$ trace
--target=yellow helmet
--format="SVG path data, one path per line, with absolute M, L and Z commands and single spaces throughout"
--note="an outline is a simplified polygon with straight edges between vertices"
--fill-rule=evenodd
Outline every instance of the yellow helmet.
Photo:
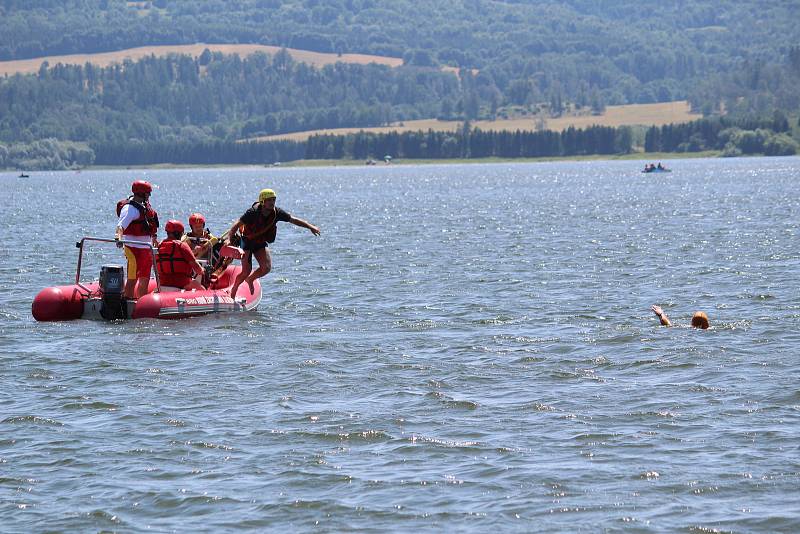
M 263 202 L 264 200 L 272 198 L 276 198 L 276 193 L 271 189 L 262 189 L 259 194 L 259 202 Z

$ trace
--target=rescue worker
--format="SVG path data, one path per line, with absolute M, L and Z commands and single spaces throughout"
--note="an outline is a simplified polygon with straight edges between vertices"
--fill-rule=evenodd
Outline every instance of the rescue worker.
M 184 226 L 180 221 L 171 220 L 166 223 L 165 228 L 168 237 L 160 243 L 156 258 L 156 262 L 160 280 L 162 286 L 170 286 L 188 290 L 195 289 L 201 290 L 205 289 L 199 281 L 193 279 L 192 274 L 202 276 L 203 268 L 197 261 L 189 245 L 181 239 L 184 233 Z
M 302 219 L 297 218 L 280 208 L 276 207 L 276 193 L 271 189 L 264 189 L 260 193 L 257 202 L 253 204 L 229 230 L 227 234 L 229 239 L 233 238 L 241 228 L 242 233 L 241 248 L 245 251 L 241 260 L 242 268 L 231 289 L 231 297 L 235 298 L 236 294 L 241 283 L 246 281 L 251 293 L 255 291 L 253 281 L 271 272 L 271 256 L 267 245 L 275 241 L 278 222 L 288 222 L 311 231 L 317 237 L 321 233 L 319 228 Z M 251 272 L 253 255 L 258 260 L 259 268 Z
M 189 218 L 190 231 L 185 234 L 181 241 L 187 242 L 190 246 L 194 255 L 198 259 L 210 259 L 210 252 L 215 244 L 218 242 L 218 238 L 214 237 L 206 227 L 206 221 L 204 216 L 199 213 L 193 213 Z
M 159 224 L 157 212 L 150 205 L 149 200 L 152 190 L 152 185 L 146 181 L 138 180 L 133 182 L 131 188 L 132 196 L 117 202 L 117 213 L 119 217 L 116 228 L 115 237 L 118 247 L 123 248 L 127 259 L 127 278 L 124 291 L 124 296 L 129 299 L 138 298 L 147 294 L 153 262 L 152 248 L 158 247 L 157 232 Z M 120 240 L 125 239 L 124 245 Z

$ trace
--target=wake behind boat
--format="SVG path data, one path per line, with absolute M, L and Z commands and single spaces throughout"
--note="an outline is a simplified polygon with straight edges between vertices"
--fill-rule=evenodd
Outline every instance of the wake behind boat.
M 260 280 L 254 280 L 252 293 L 246 283 L 240 287 L 235 300 L 230 295 L 230 290 L 241 269 L 240 265 L 228 265 L 202 290 L 187 290 L 161 285 L 157 270 L 154 269 L 155 279 L 151 279 L 147 294 L 136 300 L 123 298 L 124 277 L 123 266 L 105 265 L 101 267 L 99 280 L 83 284 L 80 279 L 84 245 L 86 241 L 117 243 L 111 239 L 85 237 L 75 245 L 80 249 L 74 284 L 44 288 L 35 298 L 32 305 L 32 315 L 38 321 L 62 321 L 80 319 L 103 319 L 107 320 L 147 318 L 174 319 L 214 313 L 250 311 L 256 309 L 262 298 Z M 151 253 L 155 256 L 155 252 L 151 247 Z

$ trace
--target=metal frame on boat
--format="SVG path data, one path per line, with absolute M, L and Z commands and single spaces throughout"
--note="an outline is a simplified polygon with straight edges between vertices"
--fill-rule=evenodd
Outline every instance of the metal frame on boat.
M 112 243 L 116 244 L 120 243 L 124 244 L 133 243 L 140 245 L 145 245 L 142 242 L 123 239 L 113 239 L 85 236 L 78 242 L 76 242 L 76 246 L 79 250 L 77 266 L 76 271 L 75 284 L 88 291 L 88 290 L 80 281 L 84 245 L 86 241 L 92 241 Z M 146 244 L 150 251 L 153 259 L 153 268 L 152 269 L 156 283 L 156 287 L 155 292 L 161 292 L 160 278 L 156 266 L 156 249 L 149 243 Z

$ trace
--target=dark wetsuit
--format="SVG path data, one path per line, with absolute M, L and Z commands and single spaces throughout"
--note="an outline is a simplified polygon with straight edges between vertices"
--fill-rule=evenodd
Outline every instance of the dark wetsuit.
M 252 253 L 267 247 L 269 243 L 274 242 L 276 234 L 276 228 L 277 222 L 289 222 L 292 216 L 287 212 L 277 207 L 275 209 L 275 220 L 273 221 L 271 214 L 265 217 L 262 213 L 260 205 L 255 205 L 246 211 L 240 219 L 247 229 L 255 232 L 253 237 L 249 238 L 244 235 L 242 237 L 241 249 Z

